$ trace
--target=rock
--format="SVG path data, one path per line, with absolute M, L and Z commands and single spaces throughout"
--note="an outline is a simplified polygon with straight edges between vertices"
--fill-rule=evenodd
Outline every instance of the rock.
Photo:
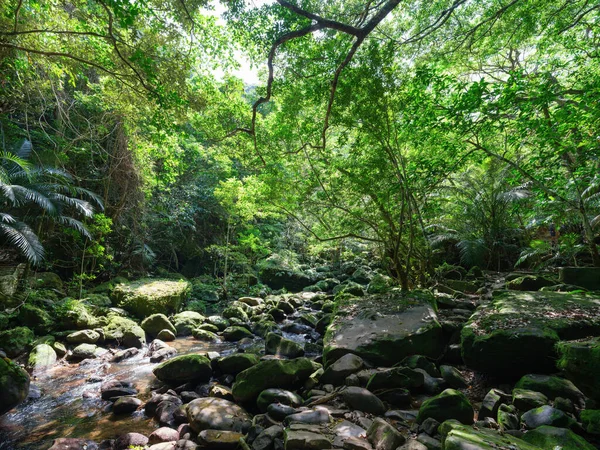
M 434 309 L 435 299 L 431 295 L 419 292 L 414 292 L 405 297 L 395 293 L 370 296 L 365 299 L 347 299 L 339 305 L 339 313 L 333 320 L 325 336 L 323 356 L 326 366 L 348 353 L 353 353 L 376 364 L 389 367 L 400 361 L 406 356 L 418 353 L 437 358 L 441 353 L 445 344 L 441 327 Z
M 324 408 L 319 408 L 317 409 L 299 412 L 289 415 L 286 417 L 284 422 L 286 425 L 292 423 L 317 424 L 325 424 L 331 422 L 331 417 L 328 410 Z
M 170 358 L 177 354 L 177 350 L 164 342 L 157 338 L 153 340 L 149 347 L 148 352 L 151 362 L 160 362 Z
M 116 341 L 127 347 L 141 348 L 146 342 L 145 334 L 144 330 L 133 321 L 129 319 L 115 315 L 109 315 L 109 320 L 107 325 L 103 329 L 105 335 L 105 339 L 111 341 Z
M 402 360 L 401 365 L 408 367 L 412 369 L 421 369 L 425 371 L 429 376 L 434 377 L 440 377 L 441 375 L 435 364 L 428 358 L 422 355 L 412 355 L 407 357 Z
M 428 447 L 416 440 L 410 440 L 405 444 L 397 449 L 398 450 L 428 450 Z
M 242 297 L 238 299 L 239 302 L 244 303 L 248 305 L 253 307 L 261 305 L 264 301 L 261 298 L 257 297 Z
M 0 332 L 0 348 L 4 350 L 9 357 L 15 357 L 27 351 L 31 346 L 34 340 L 34 334 L 32 330 L 27 327 L 17 327 Z
M 82 344 L 80 343 L 95 344 L 100 338 L 100 334 L 93 330 L 83 330 L 72 333 L 67 335 L 66 339 L 68 343 L 73 344 Z
M 288 292 L 298 292 L 314 283 L 314 278 L 308 274 L 300 270 L 296 264 L 292 263 L 284 256 L 274 254 L 259 263 L 259 277 L 261 281 L 272 289 L 277 290 L 285 288 Z
M 234 401 L 233 395 L 231 389 L 225 386 L 219 385 L 212 385 L 209 390 L 208 395 L 209 397 L 213 397 L 225 399 L 230 401 Z
M 104 400 L 108 400 L 115 399 L 120 397 L 129 396 L 133 396 L 137 394 L 137 391 L 130 382 L 125 382 L 114 380 L 115 381 L 106 382 L 101 385 L 101 398 Z
M 351 353 L 344 355 L 328 367 L 325 370 L 321 378 L 321 382 L 327 384 L 327 383 L 337 385 L 342 384 L 348 375 L 354 374 L 365 367 L 364 360 L 358 356 Z
M 12 409 L 26 399 L 29 391 L 30 381 L 29 374 L 7 358 L 0 358 L 0 416 Z
M 496 418 L 499 406 L 506 400 L 510 397 L 503 392 L 497 389 L 491 389 L 486 395 L 483 400 L 478 417 L 480 421 L 487 417 Z
M 463 375 L 454 367 L 446 365 L 440 365 L 440 371 L 443 378 L 448 384 L 451 388 L 458 389 L 465 389 L 468 385 Z
M 247 329 L 243 327 L 239 326 L 230 326 L 223 331 L 223 338 L 227 341 L 232 342 L 236 342 L 241 340 L 245 338 L 254 338 L 253 334 Z
M 265 346 L 266 354 L 281 356 L 289 358 L 295 358 L 304 355 L 304 348 L 299 344 L 274 333 L 268 333 L 265 340 Z
M 372 391 L 381 389 L 400 388 L 414 388 L 423 386 L 424 382 L 424 375 L 416 370 L 405 367 L 393 367 L 395 368 L 377 370 L 370 378 L 366 387 Z
M 291 360 L 271 360 L 263 361 L 239 373 L 234 384 L 232 389 L 234 397 L 238 402 L 252 401 L 264 390 L 270 388 L 282 388 L 287 389 L 301 386 L 317 368 L 310 359 L 301 357 Z
M 153 314 L 147 317 L 141 322 L 141 326 L 144 331 L 149 335 L 153 337 L 157 337 L 158 333 L 163 330 L 169 330 L 174 336 L 177 332 L 175 326 L 170 322 L 166 315 L 159 313 Z
M 52 345 L 52 347 L 55 351 L 58 357 L 63 357 L 67 352 L 65 345 L 59 342 L 54 342 Z
M 372 450 L 372 446 L 369 442 L 362 438 L 356 437 L 350 437 L 345 439 L 343 443 L 343 448 L 346 450 Z
M 600 290 L 600 268 L 596 267 L 561 267 L 559 270 L 559 281 L 563 283 L 582 287 L 589 290 Z
M 369 283 L 367 290 L 367 294 L 382 294 L 388 291 L 391 287 L 393 283 L 391 278 L 385 275 L 379 274 L 375 274 Z
M 222 313 L 224 318 L 230 319 L 234 318 L 239 320 L 243 322 L 248 322 L 249 318 L 247 313 L 241 307 L 237 306 L 230 306 L 225 308 Z
M 367 438 L 375 450 L 394 450 L 405 443 L 406 439 L 398 430 L 381 418 L 376 418 L 367 431 Z
M 244 435 L 240 433 L 232 431 L 208 430 L 204 430 L 199 433 L 197 440 L 201 447 L 212 449 L 229 449 L 233 450 L 237 448 L 239 444 L 239 441 Z
M 55 350 L 51 346 L 47 344 L 39 344 L 32 350 L 29 356 L 28 362 L 28 366 L 32 371 L 33 374 L 38 374 L 46 370 L 52 366 L 56 363 L 57 357 Z
M 134 447 L 145 447 L 148 442 L 148 438 L 143 435 L 139 433 L 127 433 L 117 438 L 114 445 L 115 450 L 125 450 Z
M 538 275 L 527 275 L 508 281 L 506 284 L 507 289 L 513 290 L 524 291 L 538 291 L 543 287 L 555 285 L 557 281 Z
M 206 429 L 230 431 L 241 432 L 245 432 L 251 427 L 252 418 L 244 409 L 232 402 L 223 399 L 207 397 L 194 400 L 187 405 L 187 415 L 190 425 L 194 431 L 199 432 Z
M 587 433 L 596 435 L 600 435 L 600 410 L 584 409 L 586 410 L 581 411 L 580 416 L 583 428 Z
M 429 450 L 440 450 L 442 449 L 442 445 L 440 441 L 424 433 L 420 433 L 417 437 L 418 442 L 423 444 Z
M 577 450 L 594 450 L 596 447 L 592 445 L 580 436 L 565 428 L 557 428 L 550 426 L 542 426 L 524 434 L 523 440 L 542 449 L 554 449 Z
M 165 442 L 170 442 L 179 440 L 179 432 L 169 427 L 161 427 L 152 432 L 148 438 L 148 445 L 152 445 Z
M 286 429 L 284 432 L 284 450 L 319 450 L 331 448 L 331 442 L 324 436 L 314 432 L 298 430 L 297 431 Z
M 353 423 L 346 420 L 343 420 L 335 425 L 332 431 L 335 435 L 344 439 L 348 438 L 353 437 L 357 438 L 361 436 L 366 436 L 366 430 L 363 428 Z
M 144 410 L 147 416 L 155 416 L 160 405 L 164 403 L 171 403 L 178 407 L 182 405 L 182 400 L 178 397 L 173 395 L 167 394 L 157 394 L 153 391 L 151 399 L 147 401 L 144 407 Z
M 512 393 L 513 397 L 513 403 L 515 407 L 521 411 L 527 411 L 544 405 L 548 403 L 548 398 L 543 394 L 539 392 L 534 391 L 525 389 L 521 389 L 515 388 Z
M 165 279 L 141 279 L 134 282 L 123 283 L 116 285 L 112 293 L 112 298 L 115 304 L 131 313 L 141 319 L 157 313 L 169 313 L 176 312 L 192 290 L 189 282 L 182 280 L 177 281 Z
M 280 403 L 294 407 L 298 407 L 302 405 L 303 401 L 299 395 L 287 390 L 276 388 L 268 388 L 270 389 L 263 390 L 258 397 L 256 402 L 258 407 L 261 412 L 266 412 L 269 405 L 273 403 Z
M 470 426 L 466 426 L 461 424 L 449 424 L 446 436 L 444 442 L 444 450 L 496 450 L 500 449 L 531 450 L 550 450 L 545 448 L 544 449 L 530 444 L 507 433 L 501 435 L 496 432 L 489 429 L 481 428 L 476 430 Z M 447 425 L 446 421 L 442 426 Z
M 479 307 L 462 330 L 461 339 L 463 358 L 467 366 L 476 370 L 496 375 L 501 374 L 506 377 L 517 377 L 534 371 L 538 373 L 551 373 L 555 371 L 556 345 L 560 339 L 577 339 L 600 334 L 600 301 L 579 294 L 547 292 L 508 292 L 496 298 L 492 302 Z M 571 314 L 576 310 L 578 314 Z
M 36 334 L 41 335 L 48 333 L 54 328 L 54 322 L 51 316 L 43 309 L 32 304 L 26 303 L 19 308 L 17 319 L 18 324 L 32 329 Z M 0 329 L 4 328 L 6 327 L 0 325 Z
M 84 439 L 76 438 L 58 438 L 53 441 L 53 445 L 48 450 L 89 450 L 96 449 L 97 447 L 94 441 Z
M 225 318 L 220 316 L 210 316 L 206 318 L 206 322 L 212 325 L 217 326 L 220 331 L 222 331 L 229 327 L 230 325 L 229 321 Z
M 123 414 L 130 413 L 135 411 L 142 405 L 142 401 L 137 398 L 133 397 L 119 397 L 113 405 L 113 414 Z
M 474 411 L 466 396 L 460 392 L 453 389 L 447 389 L 439 395 L 427 400 L 422 404 L 417 417 L 417 422 L 420 423 L 431 417 L 439 422 L 443 422 L 449 419 L 455 419 L 465 424 L 473 424 Z
M 176 384 L 177 383 L 182 384 L 188 382 L 197 382 L 208 381 L 212 375 L 212 371 L 210 361 L 204 356 L 194 354 L 190 354 L 176 357 L 162 363 L 154 368 L 153 372 L 156 377 L 163 382 Z
M 583 406 L 585 403 L 585 398 L 582 392 L 570 381 L 560 377 L 534 374 L 529 374 L 522 377 L 515 386 L 516 389 L 525 389 L 542 393 L 551 399 L 559 397 L 567 398 L 573 401 L 576 405 Z
M 236 375 L 240 372 L 249 368 L 257 364 L 260 360 L 258 356 L 254 354 L 246 353 L 238 353 L 223 357 L 218 360 L 218 366 L 221 371 L 226 374 Z
M 544 425 L 547 425 L 555 427 L 569 427 L 574 424 L 574 420 L 568 416 L 564 412 L 547 405 L 528 411 L 522 415 L 521 420 L 528 429 L 534 429 Z
M 273 450 L 274 446 L 273 446 L 275 439 L 282 438 L 283 436 L 283 427 L 277 425 L 273 425 L 263 430 L 256 438 L 252 443 L 252 450 Z
M 379 398 L 368 390 L 360 387 L 352 386 L 344 388 L 341 394 L 344 401 L 350 408 L 377 415 L 382 415 L 386 410 L 385 406 Z
M 176 339 L 176 335 L 170 330 L 166 329 L 163 329 L 158 333 L 156 337 L 161 340 L 166 341 L 173 341 Z
M 98 347 L 92 344 L 81 344 L 73 349 L 72 354 L 66 358 L 70 361 L 78 361 L 86 359 L 92 359 L 97 357 Z
M 202 324 L 206 319 L 204 316 L 197 312 L 191 311 L 184 311 L 177 314 L 172 317 L 172 323 L 176 329 L 176 335 L 181 336 L 188 336 L 192 334 L 192 331 Z
M 437 430 L 440 424 L 438 421 L 430 417 L 424 421 L 423 422 L 419 427 L 418 429 L 420 432 L 424 432 L 430 435 L 431 436 L 435 436 L 437 432 Z
M 560 342 L 557 347 L 559 355 L 559 360 L 556 366 L 563 371 L 566 377 L 573 381 L 577 387 L 581 389 L 585 394 L 597 401 L 600 402 L 600 383 L 598 383 L 598 375 L 600 372 L 600 338 L 595 338 L 582 341 L 574 341 Z
M 302 412 L 298 409 L 294 408 L 294 407 L 279 403 L 273 403 L 268 405 L 267 410 L 268 416 L 273 419 L 277 421 L 282 421 L 289 416 Z
M 220 342 L 220 339 L 218 335 L 213 332 L 208 331 L 198 328 L 197 328 L 193 330 L 192 334 L 195 339 L 205 342 Z
M 516 413 L 516 407 L 512 405 L 501 404 L 498 410 L 497 417 L 497 422 L 501 430 L 518 430 L 520 427 L 520 423 L 518 415 Z

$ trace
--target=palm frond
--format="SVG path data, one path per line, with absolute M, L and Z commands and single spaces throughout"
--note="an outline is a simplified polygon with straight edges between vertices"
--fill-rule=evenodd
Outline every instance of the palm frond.
M 18 202 L 16 198 L 14 190 L 12 185 L 11 184 L 7 184 L 0 182 L 0 192 L 5 198 L 9 200 L 12 205 L 15 206 Z
M 0 213 L 0 221 L 6 223 L 10 224 L 16 222 L 16 220 L 12 215 L 5 213 Z
M 0 236 L 4 238 L 10 245 L 14 247 L 31 263 L 35 265 L 39 264 L 44 259 L 44 249 L 34 232 L 24 223 L 15 221 L 14 223 L 8 224 L 0 222 Z
M 75 230 L 87 238 L 92 239 L 91 235 L 83 223 L 73 218 L 66 216 L 56 216 L 56 221 L 63 225 L 64 225 Z
M 581 195 L 582 199 L 587 200 L 600 194 L 600 178 L 596 177 L 591 182 L 589 186 L 583 191 Z
M 485 256 L 488 251 L 483 239 L 477 238 L 473 239 L 465 239 L 460 241 L 456 245 L 459 250 L 460 259 L 463 264 L 472 266 L 476 265 L 479 266 L 483 266 Z
M 10 152 L 2 151 L 0 154 L 0 160 L 6 163 L 7 162 L 11 163 L 19 168 L 23 171 L 28 171 L 31 167 L 31 163 L 25 159 L 22 158 Z
M 23 186 L 17 185 L 12 185 L 13 190 L 16 198 L 19 203 L 23 203 L 30 202 L 34 203 L 41 207 L 46 212 L 51 215 L 56 214 L 56 207 L 52 200 L 47 197 L 40 192 Z
M 32 150 L 33 149 L 31 141 L 27 139 L 23 139 L 20 144 L 15 145 L 15 149 L 12 153 L 16 156 L 22 159 L 27 159 L 31 156 Z
M 86 217 L 90 217 L 93 216 L 94 210 L 93 206 L 87 201 L 76 198 L 70 197 L 66 195 L 54 192 L 50 194 L 50 198 L 55 201 L 63 205 L 75 208 L 75 209 Z

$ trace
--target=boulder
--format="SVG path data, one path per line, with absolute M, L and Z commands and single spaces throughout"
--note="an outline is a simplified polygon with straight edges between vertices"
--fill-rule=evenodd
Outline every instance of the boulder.
M 308 274 L 303 272 L 293 263 L 285 260 L 281 255 L 274 254 L 259 264 L 259 277 L 261 281 L 272 289 L 277 290 L 284 288 L 292 292 L 298 292 L 314 283 L 314 278 Z
M 566 284 L 571 285 L 579 286 L 589 290 L 600 290 L 600 268 L 596 267 L 563 267 L 559 269 L 559 281 Z
M 180 280 L 176 281 L 167 279 L 141 279 L 134 282 L 123 283 L 116 285 L 111 295 L 114 303 L 141 319 L 157 313 L 173 313 L 177 311 L 182 303 L 189 295 L 191 291 L 191 285 L 188 281 Z
M 328 367 L 325 370 L 320 381 L 325 384 L 331 384 L 338 385 L 343 383 L 346 377 L 363 369 L 365 365 L 363 359 L 358 356 L 351 353 L 348 353 L 340 358 Z
M 209 359 L 204 356 L 193 354 L 189 354 L 173 358 L 160 364 L 153 369 L 154 375 L 160 380 L 166 383 L 181 384 L 188 382 L 199 382 L 208 381 L 212 375 L 211 365 Z
M 326 408 L 317 408 L 313 410 L 299 411 L 291 412 L 295 409 L 284 405 L 270 405 L 268 411 L 272 411 L 274 406 L 285 406 L 291 413 L 285 417 L 284 423 L 288 425 L 292 423 L 315 424 L 313 425 L 326 424 L 331 421 L 331 416 L 329 412 Z
M 275 355 L 290 358 L 295 358 L 304 355 L 304 349 L 300 344 L 289 339 L 284 338 L 280 335 L 271 332 L 267 334 L 265 341 L 265 346 L 266 354 Z
M 571 427 L 575 422 L 574 420 L 562 411 L 547 405 L 545 405 L 529 411 L 523 414 L 521 418 L 522 423 L 529 429 L 534 429 L 546 425 L 554 427 Z
M 487 304 L 479 306 L 461 332 L 462 354 L 464 361 L 470 368 L 497 376 L 509 377 L 517 377 L 534 371 L 538 373 L 550 373 L 555 371 L 556 345 L 559 340 L 574 339 L 600 334 L 600 300 L 582 295 L 551 292 L 507 292 Z
M 460 424 L 445 422 L 442 426 L 448 425 L 449 430 L 445 436 L 443 450 L 495 450 L 502 449 L 535 450 L 548 450 L 548 448 L 542 448 L 528 443 L 507 433 L 499 434 L 498 432 L 484 428 L 475 429 L 471 427 Z
M 224 317 L 215 315 L 216 316 L 210 316 L 206 318 L 206 322 L 217 327 L 221 332 L 231 325 L 230 324 L 229 321 L 225 318 Z
M 368 390 L 367 389 L 355 386 L 348 386 L 341 393 L 344 402 L 351 408 L 360 411 L 370 413 L 376 415 L 381 415 L 385 413 L 386 408 L 382 401 L 375 395 Z
M 39 344 L 32 350 L 29 356 L 28 362 L 28 366 L 32 371 L 33 374 L 36 375 L 46 370 L 55 364 L 57 359 L 57 355 L 54 349 L 50 345 L 46 344 Z
M 135 411 L 142 405 L 142 401 L 137 398 L 133 397 L 128 397 L 124 396 L 118 398 L 113 405 L 113 413 L 118 415 L 119 414 L 127 414 L 131 413 Z
M 600 374 L 600 338 L 594 338 L 581 341 L 572 341 L 560 342 L 558 345 L 559 360 L 556 366 L 563 371 L 566 377 L 574 382 L 576 386 L 582 390 L 588 397 L 600 402 L 600 383 L 598 383 L 598 374 Z
M 169 427 L 161 427 L 152 432 L 148 437 L 148 445 L 152 445 L 164 442 L 170 442 L 179 440 L 179 435 L 178 431 L 173 429 Z
M 86 359 L 92 359 L 98 356 L 99 349 L 96 345 L 92 344 L 80 344 L 72 350 L 72 353 L 66 358 L 70 361 L 78 361 Z
M 375 450 L 394 450 L 405 443 L 406 439 L 397 429 L 381 418 L 375 418 L 367 431 L 366 435 L 368 440 L 372 445 Z
M 1 332 L 0 333 L 0 348 L 10 357 L 15 357 L 27 351 L 31 346 L 34 340 L 34 334 L 32 330 L 27 327 L 17 327 Z
M 249 319 L 247 312 L 241 307 L 232 305 L 224 309 L 222 313 L 224 318 L 231 319 L 233 318 L 241 320 L 243 322 L 247 322 Z
M 460 392 L 453 389 L 447 389 L 440 394 L 427 400 L 422 404 L 417 417 L 417 423 L 422 423 L 429 418 L 433 418 L 440 423 L 450 419 L 455 419 L 464 424 L 472 424 L 474 417 L 474 411 L 469 401 L 465 395 Z
M 257 297 L 242 297 L 238 299 L 239 302 L 244 303 L 252 307 L 261 305 L 264 301 L 261 298 Z
M 581 406 L 585 405 L 585 396 L 572 382 L 563 378 L 555 376 L 533 374 L 529 374 L 522 377 L 515 386 L 515 389 L 525 389 L 541 393 L 552 399 L 559 397 L 570 399 L 575 404 Z
M 276 388 L 270 388 L 261 392 L 257 399 L 257 406 L 262 413 L 266 412 L 269 405 L 273 403 L 280 403 L 294 407 L 298 407 L 302 405 L 303 401 L 299 395 L 287 390 Z
M 26 399 L 29 392 L 30 379 L 28 373 L 7 358 L 0 358 L 0 416 L 12 409 Z
M 90 449 L 97 448 L 96 443 L 90 440 L 77 438 L 58 438 L 53 441 L 53 445 L 47 450 L 85 450 Z
M 89 330 L 83 330 L 72 333 L 67 335 L 66 339 L 68 343 L 73 344 L 80 344 L 84 343 L 91 344 L 95 344 L 100 338 L 100 334 L 96 331 L 87 329 Z
M 551 426 L 542 426 L 526 433 L 522 438 L 524 441 L 543 449 L 587 450 L 593 450 L 598 448 L 587 442 L 585 439 L 568 429 L 562 428 L 558 428 Z
M 109 341 L 115 341 L 127 347 L 141 348 L 146 342 L 145 333 L 143 329 L 132 320 L 111 313 L 109 316 L 107 325 L 103 327 L 105 339 Z
M 117 438 L 114 444 L 114 450 L 122 450 L 139 447 L 144 448 L 148 442 L 148 438 L 143 435 L 139 433 L 127 433 L 122 435 Z
M 600 410 L 586 409 L 580 412 L 580 417 L 582 424 L 583 429 L 589 434 L 600 435 Z
M 156 337 L 161 340 L 164 341 L 174 341 L 176 338 L 176 336 L 171 330 L 167 329 L 163 329 L 158 333 Z
M 54 289 L 59 291 L 63 291 L 63 283 L 59 275 L 51 272 L 39 272 L 29 278 L 29 286 L 34 289 Z
M 177 314 L 172 317 L 172 323 L 176 330 L 176 335 L 181 336 L 188 336 L 192 334 L 193 330 L 202 324 L 206 319 L 204 316 L 197 312 L 191 311 L 184 311 Z
M 310 431 L 285 429 L 284 432 L 284 450 L 322 450 L 331 448 L 331 443 L 327 437 L 321 434 Z
M 257 398 L 260 393 L 266 389 L 271 388 L 281 388 L 286 389 L 298 387 L 302 385 L 318 367 L 308 358 L 302 357 L 290 360 L 270 360 L 262 361 L 238 374 L 232 389 L 234 397 L 236 401 L 243 402 L 251 401 Z
M 207 429 L 200 432 L 197 440 L 201 448 L 205 448 L 218 450 L 221 449 L 225 450 L 229 449 L 234 450 L 238 447 L 239 441 L 244 435 L 238 432 Z
M 445 365 L 441 365 L 440 368 L 441 375 L 451 388 L 458 389 L 462 389 L 467 388 L 468 384 L 461 372 L 453 366 Z
M 28 327 L 35 331 L 36 334 L 41 335 L 50 332 L 54 326 L 54 322 L 50 314 L 40 307 L 27 303 L 20 307 L 19 312 L 17 317 L 17 321 L 20 325 Z
M 420 369 L 413 369 L 406 367 L 393 367 L 395 368 L 384 369 L 380 369 L 374 372 L 367 384 L 366 388 L 372 391 L 381 389 L 400 388 L 415 388 L 423 386 L 425 381 L 424 374 L 418 371 Z
M 227 341 L 232 342 L 236 342 L 242 339 L 247 338 L 253 338 L 254 336 L 249 330 L 243 327 L 239 326 L 231 326 L 226 328 L 223 332 L 223 338 Z
M 555 285 L 556 281 L 546 277 L 539 275 L 525 275 L 511 280 L 506 283 L 507 288 L 511 290 L 526 291 L 537 291 L 544 287 Z
M 218 366 L 221 371 L 225 374 L 237 375 L 238 373 L 243 371 L 257 364 L 261 360 L 257 355 L 249 353 L 236 353 L 234 354 L 223 357 L 218 360 Z
M 175 327 L 164 314 L 153 314 L 147 317 L 141 322 L 141 327 L 149 336 L 156 337 L 160 331 L 165 330 L 169 330 L 174 334 L 178 333 Z
M 515 407 L 520 410 L 524 412 L 544 405 L 548 403 L 548 397 L 541 393 L 532 390 L 515 388 L 512 393 L 512 400 Z
M 188 420 L 193 430 L 197 432 L 209 429 L 216 430 L 242 432 L 245 433 L 250 427 L 252 422 L 252 418 L 244 409 L 232 402 L 227 400 L 213 397 L 193 399 L 188 405 L 186 410 Z
M 326 366 L 348 353 L 353 353 L 376 364 L 389 367 L 399 362 L 406 356 L 419 353 L 432 357 L 437 357 L 441 354 L 446 342 L 435 311 L 435 298 L 426 292 L 413 292 L 405 296 L 395 293 L 369 296 L 363 299 L 349 298 L 339 302 L 338 311 L 325 335 L 323 356 Z
M 210 331 L 203 330 L 203 329 L 198 328 L 193 330 L 192 334 L 194 338 L 195 339 L 206 342 L 218 342 L 221 340 L 219 336 L 215 333 Z

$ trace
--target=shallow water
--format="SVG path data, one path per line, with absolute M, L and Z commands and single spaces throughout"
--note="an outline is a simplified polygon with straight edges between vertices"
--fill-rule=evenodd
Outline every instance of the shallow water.
M 115 379 L 132 382 L 138 391 L 138 398 L 144 401 L 149 398 L 151 389 L 159 385 L 151 371 L 158 363 L 151 363 L 142 350 L 137 356 L 118 363 L 108 363 L 101 358 L 94 360 L 86 360 L 79 364 L 59 363 L 32 381 L 32 388 L 30 394 L 36 390 L 34 386 L 38 387 L 41 393 L 40 398 L 28 400 L 0 418 L 0 449 L 45 450 L 51 446 L 54 439 L 62 437 L 83 438 L 98 441 L 114 438 L 126 432 L 137 432 L 147 435 L 159 426 L 153 419 L 146 417 L 143 411 L 138 411 L 132 415 L 114 416 L 110 410 L 110 402 L 102 400 L 100 396 L 101 383 Z M 178 355 L 216 351 L 224 355 L 237 351 L 237 345 L 230 343 L 205 343 L 190 338 L 178 338 L 177 340 L 168 344 L 178 349 Z

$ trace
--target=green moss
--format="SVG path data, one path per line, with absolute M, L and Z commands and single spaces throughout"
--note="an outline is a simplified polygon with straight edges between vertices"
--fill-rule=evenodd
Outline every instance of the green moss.
M 43 309 L 31 304 L 24 304 L 20 309 L 17 318 L 19 324 L 29 327 L 39 334 L 45 334 L 52 330 L 54 326 L 54 322 L 51 316 Z
M 115 287 L 112 293 L 112 298 L 117 305 L 132 313 L 138 318 L 142 319 L 152 314 L 159 313 L 171 313 L 176 312 L 184 301 L 189 296 L 191 289 L 191 284 L 185 280 L 177 281 L 161 279 L 142 279 L 134 282 L 119 284 Z
M 153 369 L 154 375 L 159 379 L 167 383 L 180 384 L 193 381 L 198 382 L 207 381 L 211 378 L 212 372 L 210 361 L 205 357 L 201 355 L 191 354 L 176 357 L 160 364 Z
M 600 385 L 598 382 L 598 374 L 600 374 L 600 338 L 583 341 L 561 342 L 557 347 L 560 358 L 556 366 L 563 371 L 569 379 L 573 380 L 578 387 L 590 397 L 600 402 Z
M 0 344 L 8 356 L 13 357 L 17 356 L 26 351 L 30 348 L 34 340 L 34 334 L 32 330 L 27 327 L 17 327 L 12 329 L 4 331 L 0 333 Z
M 591 410 L 587 409 L 582 411 L 581 410 L 580 418 L 584 429 L 587 433 L 596 435 L 600 435 L 600 410 Z
M 570 430 L 563 428 L 558 428 L 550 426 L 542 426 L 534 430 L 528 432 L 523 436 L 523 440 L 529 443 L 537 446 L 542 449 L 554 449 L 577 450 L 593 450 L 596 448 L 581 437 Z
M 459 391 L 452 389 L 446 389 L 440 394 L 427 400 L 422 404 L 417 417 L 417 423 L 422 423 L 428 418 L 433 418 L 439 422 L 443 422 L 450 419 L 455 419 L 464 424 L 473 424 L 474 411 L 467 397 Z
M 448 428 L 452 428 L 448 432 L 443 445 L 444 450 L 463 450 L 467 449 L 488 450 L 508 449 L 531 450 L 548 450 L 548 447 L 542 448 L 531 444 L 505 433 L 500 435 L 498 432 L 486 429 L 480 429 L 476 430 L 469 426 L 452 424 L 448 424 Z
M 0 416 L 22 402 L 28 395 L 30 379 L 27 373 L 8 358 L 0 358 Z

